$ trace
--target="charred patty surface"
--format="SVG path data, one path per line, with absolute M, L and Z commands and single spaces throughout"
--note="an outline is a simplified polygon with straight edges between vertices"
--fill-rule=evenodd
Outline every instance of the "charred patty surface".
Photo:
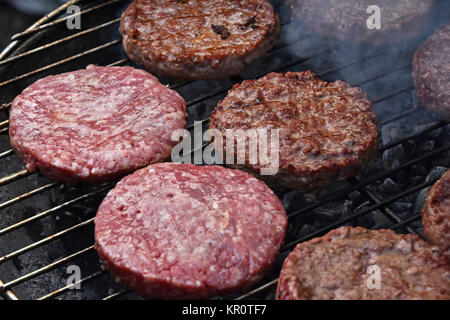
M 123 14 L 120 29 L 123 39 L 123 46 L 129 57 L 135 62 L 144 66 L 153 73 L 162 76 L 175 78 L 198 79 L 216 79 L 225 78 L 237 74 L 249 63 L 265 54 L 275 44 L 280 32 L 280 26 L 278 18 L 271 4 L 266 0 L 188 0 L 184 1 L 162 0 L 158 1 L 140 0 L 135 0 Z
M 342 227 L 328 233 L 324 236 L 297 245 L 284 262 L 279 279 L 276 298 L 280 300 L 347 299 L 362 299 L 366 300 L 389 299 L 450 299 L 450 268 L 443 254 L 437 248 L 428 244 L 417 235 L 409 234 L 397 234 L 390 230 L 370 230 L 360 227 Z M 374 276 L 376 271 L 379 276 L 378 288 Z
M 450 121 L 450 23 L 437 29 L 435 33 L 424 42 L 414 56 L 413 67 L 413 77 L 419 100 L 429 110 L 438 114 L 445 119 Z
M 144 71 L 128 67 L 99 67 L 91 65 L 84 69 L 47 77 L 39 80 L 27 88 L 13 101 L 10 113 L 10 130 L 11 145 L 26 165 L 28 171 L 33 172 L 39 169 L 41 173 L 53 179 L 71 184 L 84 183 L 97 183 L 112 179 L 152 163 L 162 161 L 169 157 L 175 142 L 171 141 L 172 132 L 185 126 L 185 102 L 179 94 L 159 83 L 157 78 Z
M 434 244 L 438 246 L 445 251 L 450 249 L 450 169 L 434 184 L 429 193 L 422 214 L 422 219 L 424 227 L 424 232 L 427 238 Z
M 279 171 L 274 175 L 259 176 L 273 185 L 284 188 L 313 189 L 353 176 L 371 160 L 377 151 L 378 143 L 378 135 L 375 116 L 371 111 L 371 104 L 366 95 L 361 89 L 350 86 L 341 80 L 330 83 L 320 80 L 318 76 L 309 70 L 305 72 L 271 73 L 256 80 L 246 80 L 232 88 L 211 114 L 210 128 L 219 130 L 227 140 L 228 129 L 234 130 L 261 129 L 279 129 Z M 251 163 L 246 146 L 246 164 L 236 166 L 257 175 L 261 175 L 261 169 L 269 165 L 259 162 L 255 164 Z M 235 152 L 243 151 L 235 148 Z
M 333 0 L 287 0 L 290 6 L 294 15 L 312 32 L 325 37 L 329 37 L 345 41 L 356 42 L 362 41 L 377 44 L 385 44 L 391 42 L 403 42 L 418 35 L 423 31 L 423 27 L 430 19 L 435 0 L 347 0 L 343 1 Z M 381 20 L 380 29 L 369 29 L 367 25 L 367 21 L 374 13 L 373 11 L 367 12 L 368 8 L 376 4 L 380 9 L 380 14 Z
M 139 170 L 121 180 L 102 202 L 95 219 L 95 231 L 96 247 L 103 265 L 119 280 L 146 297 L 162 299 L 191 298 L 205 298 L 243 288 L 257 281 L 272 265 L 284 238 L 287 224 L 287 217 L 281 202 L 265 184 L 247 173 L 218 166 L 197 166 L 188 164 L 160 163 Z

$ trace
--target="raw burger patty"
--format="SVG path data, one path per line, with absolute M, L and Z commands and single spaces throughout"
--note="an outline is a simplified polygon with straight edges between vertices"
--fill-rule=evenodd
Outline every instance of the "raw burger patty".
M 445 119 L 450 121 L 450 24 L 441 27 L 430 37 L 426 40 L 415 54 L 413 64 L 413 76 L 414 82 L 420 102 L 431 111 L 436 113 Z
M 409 234 L 397 234 L 390 230 L 378 230 L 374 231 L 359 227 L 342 227 L 328 233 L 324 236 L 297 245 L 284 262 L 278 284 L 276 297 L 280 300 L 340 299 L 362 299 L 366 300 L 385 299 L 450 299 L 450 268 L 441 252 L 437 248 L 428 244 L 417 235 Z M 374 287 L 377 270 L 379 271 L 379 288 Z
M 211 114 L 210 128 L 219 130 L 227 138 L 227 129 L 279 129 L 279 172 L 274 175 L 261 175 L 260 178 L 277 187 L 303 189 L 314 189 L 354 175 L 370 161 L 376 153 L 378 144 L 378 136 L 375 116 L 371 111 L 371 105 L 365 93 L 359 88 L 351 87 L 342 80 L 330 83 L 320 80 L 318 76 L 309 70 L 305 72 L 271 73 L 257 80 L 247 80 L 233 87 Z M 246 148 L 246 164 L 236 166 L 259 176 L 261 168 L 269 166 L 260 162 L 252 165 Z M 226 154 L 226 138 L 223 152 Z
M 159 83 L 155 77 L 142 70 L 126 67 L 99 67 L 91 65 L 85 69 L 44 78 L 36 82 L 24 90 L 13 102 L 10 114 L 10 129 L 11 145 L 26 165 L 28 171 L 33 172 L 39 169 L 41 173 L 53 179 L 72 184 L 81 183 L 97 183 L 114 178 L 149 164 L 165 160 L 169 155 L 175 143 L 171 141 L 171 135 L 174 130 L 185 127 L 185 101 L 174 91 Z
M 146 297 L 167 299 L 184 298 L 205 298 L 243 288 L 259 279 L 272 265 L 285 236 L 287 217 L 281 202 L 265 184 L 244 172 L 216 166 L 197 166 L 188 164 L 162 163 L 148 166 L 122 179 L 103 201 L 95 219 L 95 231 L 96 247 L 102 263 L 117 279 Z
M 126 52 L 133 61 L 144 66 L 154 74 L 167 77 L 193 79 L 219 79 L 238 74 L 246 65 L 265 54 L 275 44 L 280 32 L 280 23 L 272 5 L 266 0 L 225 1 L 221 0 L 195 0 L 183 1 L 163 0 L 155 1 L 135 0 L 122 15 L 120 30 L 123 37 L 123 45 Z
M 384 44 L 392 42 L 405 42 L 407 39 L 415 37 L 423 32 L 423 26 L 427 24 L 431 19 L 431 15 L 435 0 L 347 0 L 343 1 L 335 0 L 288 0 L 288 3 L 291 8 L 294 15 L 311 31 L 325 37 L 329 37 L 345 41 L 355 42 L 360 41 L 369 42 L 373 44 Z M 367 8 L 372 5 L 378 5 L 381 10 L 381 29 L 369 29 L 367 26 L 367 21 L 374 13 L 367 13 Z
M 434 244 L 438 246 L 443 250 L 450 250 L 450 169 L 436 182 L 429 192 L 426 203 L 422 212 L 422 219 L 424 227 L 424 232 L 427 238 Z

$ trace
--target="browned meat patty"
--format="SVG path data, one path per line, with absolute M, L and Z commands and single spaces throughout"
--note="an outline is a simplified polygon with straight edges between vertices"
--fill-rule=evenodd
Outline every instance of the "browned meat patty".
M 409 234 L 405 235 L 396 233 L 390 230 L 378 230 L 374 231 L 359 227 L 343 227 L 332 231 L 324 236 L 297 245 L 284 262 L 278 282 L 276 298 L 280 300 L 300 300 L 327 299 L 345 300 L 362 299 L 366 300 L 389 299 L 450 299 L 450 268 L 444 256 L 437 248 L 428 244 L 417 235 Z M 379 272 L 378 285 L 376 278 L 376 272 Z
M 214 0 L 195 0 L 183 1 L 163 0 L 157 1 L 135 0 L 122 15 L 120 31 L 123 36 L 123 45 L 126 52 L 133 61 L 144 66 L 153 73 L 162 76 L 175 78 L 198 79 L 219 79 L 238 74 L 246 65 L 265 54 L 275 44 L 280 32 L 280 23 L 272 5 L 266 0 L 238 0 L 234 1 Z
M 450 24 L 441 27 L 430 37 L 426 40 L 415 54 L 413 64 L 413 76 L 414 82 L 420 102 L 429 110 L 438 114 L 445 119 L 450 121 Z
M 10 125 L 9 129 L 12 147 L 26 164 L 27 170 L 33 172 L 39 169 L 42 174 L 50 178 L 70 184 L 85 183 L 97 183 L 116 178 L 151 163 L 163 161 L 169 157 L 175 142 L 170 139 L 173 131 L 185 127 L 186 109 L 184 99 L 176 92 L 159 83 L 157 78 L 142 70 L 129 67 L 99 67 L 91 65 L 84 69 L 43 78 L 28 87 L 13 101 L 10 113 Z
M 422 212 L 422 219 L 424 227 L 424 232 L 427 238 L 434 244 L 438 246 L 443 250 L 450 250 L 450 169 L 436 182 L 429 192 L 426 203 Z
M 352 87 L 342 81 L 338 81 L 330 83 L 320 80 L 318 76 L 309 70 L 305 72 L 271 73 L 256 80 L 246 80 L 232 88 L 211 114 L 210 128 L 219 130 L 225 136 L 223 150 L 226 155 L 226 139 L 233 139 L 227 129 L 269 129 L 279 129 L 279 171 L 274 175 L 261 175 L 261 170 L 271 165 L 262 162 L 252 163 L 249 157 L 248 141 L 246 147 L 245 163 L 234 165 L 257 175 L 278 188 L 314 189 L 357 174 L 375 155 L 378 147 L 378 135 L 375 116 L 371 111 L 371 104 L 366 95 L 361 89 Z M 236 139 L 234 152 L 244 152 L 237 148 L 238 144 Z M 216 142 L 215 146 L 218 151 L 220 147 Z
M 247 173 L 218 166 L 197 166 L 189 164 L 163 163 L 146 167 L 122 179 L 103 201 L 95 218 L 95 230 L 96 248 L 103 264 L 119 280 L 146 297 L 164 299 L 189 298 L 205 298 L 243 288 L 257 281 L 272 265 L 284 239 L 287 225 L 287 217 L 281 202 L 265 184 Z
M 343 1 L 335 0 L 287 0 L 295 16 L 313 32 L 322 36 L 334 38 L 344 41 L 357 42 L 362 41 L 374 44 L 383 44 L 395 41 L 403 42 L 407 40 L 421 34 L 424 25 L 430 20 L 435 0 L 347 0 Z M 369 29 L 367 26 L 367 20 L 372 14 L 367 12 L 367 8 L 372 5 L 378 5 L 381 10 L 381 29 Z

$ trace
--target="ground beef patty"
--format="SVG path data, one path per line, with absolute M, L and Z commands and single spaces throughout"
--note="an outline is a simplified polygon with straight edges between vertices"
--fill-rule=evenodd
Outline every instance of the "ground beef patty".
M 438 246 L 443 250 L 450 250 L 450 169 L 436 182 L 429 192 L 422 214 L 422 219 L 424 227 L 424 232 L 427 238 L 434 244 Z
M 274 44 L 280 33 L 280 23 L 272 5 L 266 0 L 225 1 L 221 0 L 195 0 L 181 1 L 165 0 L 155 1 L 135 0 L 122 15 L 120 31 L 123 36 L 123 46 L 129 57 L 135 62 L 144 66 L 153 73 L 161 76 L 191 79 L 219 79 L 238 74 L 246 65 L 265 54 Z
M 163 163 L 148 166 L 122 179 L 103 201 L 95 219 L 95 231 L 96 247 L 103 265 L 120 281 L 131 287 L 141 295 L 152 298 L 205 298 L 242 288 L 258 280 L 271 266 L 283 241 L 287 224 L 287 217 L 281 202 L 265 184 L 244 172 L 216 166 L 197 166 L 189 164 Z
M 318 76 L 309 70 L 305 72 L 271 73 L 257 80 L 247 80 L 233 87 L 212 113 L 209 128 L 219 130 L 225 138 L 223 150 L 226 155 L 227 138 L 231 141 L 233 132 L 227 130 L 246 129 L 279 129 L 279 169 L 276 175 L 261 175 L 260 177 L 276 187 L 304 189 L 314 189 L 354 175 L 371 160 L 376 153 L 378 137 L 375 115 L 371 112 L 371 104 L 362 89 L 351 87 L 342 80 L 330 83 L 320 80 Z M 261 173 L 261 169 L 270 166 L 260 161 L 251 164 L 247 142 L 245 164 L 237 164 L 236 166 L 257 175 Z M 235 146 L 234 151 L 244 152 Z M 220 148 L 219 144 L 215 143 L 216 150 Z M 237 139 L 234 145 L 238 146 Z
M 278 284 L 276 297 L 280 300 L 311 299 L 427 299 L 450 299 L 450 268 L 441 252 L 437 248 L 428 244 L 418 236 L 411 234 L 405 235 L 396 233 L 390 230 L 378 230 L 374 231 L 359 227 L 343 227 L 332 231 L 326 235 L 298 245 L 290 254 L 284 262 Z M 379 271 L 379 288 L 375 279 Z
M 10 114 L 10 134 L 12 147 L 26 164 L 28 171 L 33 172 L 39 169 L 41 173 L 53 179 L 72 184 L 81 183 L 96 183 L 111 179 L 152 163 L 165 160 L 169 155 L 175 143 L 170 140 L 172 132 L 185 126 L 185 102 L 176 92 L 159 83 L 155 77 L 142 70 L 126 67 L 99 67 L 91 65 L 85 69 L 44 78 L 36 82 L 24 90 L 13 102 Z
M 325 37 L 329 37 L 345 41 L 356 42 L 362 41 L 374 44 L 383 44 L 395 41 L 405 41 L 410 38 L 420 35 L 423 30 L 423 27 L 430 19 L 435 0 L 347 0 L 343 1 L 333 0 L 287 0 L 295 16 L 313 32 Z M 381 29 L 369 29 L 366 22 L 373 13 L 367 13 L 367 8 L 372 5 L 376 5 L 380 7 L 381 11 Z
M 441 27 L 430 37 L 426 40 L 415 54 L 413 62 L 413 76 L 414 82 L 420 102 L 431 111 L 439 114 L 445 119 L 450 121 L 450 24 Z

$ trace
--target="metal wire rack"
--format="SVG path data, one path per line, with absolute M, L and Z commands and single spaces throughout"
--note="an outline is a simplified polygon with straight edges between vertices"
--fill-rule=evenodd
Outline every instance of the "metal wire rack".
M 350 48 L 313 36 L 292 19 L 284 1 L 273 1 L 282 21 L 283 29 L 281 39 L 267 55 L 251 65 L 238 76 L 222 81 L 173 81 L 162 79 L 168 86 L 180 92 L 187 102 L 189 116 L 187 129 L 192 129 L 195 120 L 207 125 L 209 113 L 232 85 L 248 78 L 255 78 L 270 72 L 311 69 L 327 80 L 343 79 L 352 85 L 363 87 L 368 93 L 378 117 L 382 141 L 377 159 L 360 176 L 312 193 L 293 191 L 276 193 L 285 204 L 289 219 L 288 236 L 273 271 L 255 286 L 245 291 L 224 298 L 246 299 L 253 298 L 272 298 L 281 264 L 289 251 L 298 243 L 321 235 L 334 228 L 348 224 L 368 225 L 372 228 L 390 228 L 400 232 L 413 232 L 423 236 L 420 220 L 420 196 L 438 179 L 435 168 L 450 167 L 450 125 L 430 115 L 417 103 L 410 75 L 412 54 L 423 38 L 394 50 L 371 48 Z M 110 66 L 132 64 L 119 46 L 121 42 L 117 29 L 121 13 L 130 1 L 119 0 L 98 1 L 71 0 L 12 38 L 13 42 L 0 54 L 0 144 L 0 203 L 0 292 L 3 299 L 44 299 L 63 298 L 100 299 L 137 298 L 130 290 L 114 282 L 108 272 L 101 269 L 93 245 L 93 222 L 97 205 L 114 183 L 93 187 L 70 188 L 48 180 L 37 173 L 28 173 L 8 144 L 8 112 L 13 98 L 30 83 L 46 75 L 82 68 L 91 63 Z M 66 269 L 69 264 L 81 265 L 82 278 L 68 286 L 64 280 L 68 277 Z M 80 16 L 83 26 L 82 30 L 68 30 L 64 25 L 67 20 Z M 69 16 L 64 14 L 68 6 L 78 4 L 82 11 Z M 406 124 L 411 124 L 408 131 L 396 132 Z M 81 284 L 82 290 L 70 290 L 77 284 Z

